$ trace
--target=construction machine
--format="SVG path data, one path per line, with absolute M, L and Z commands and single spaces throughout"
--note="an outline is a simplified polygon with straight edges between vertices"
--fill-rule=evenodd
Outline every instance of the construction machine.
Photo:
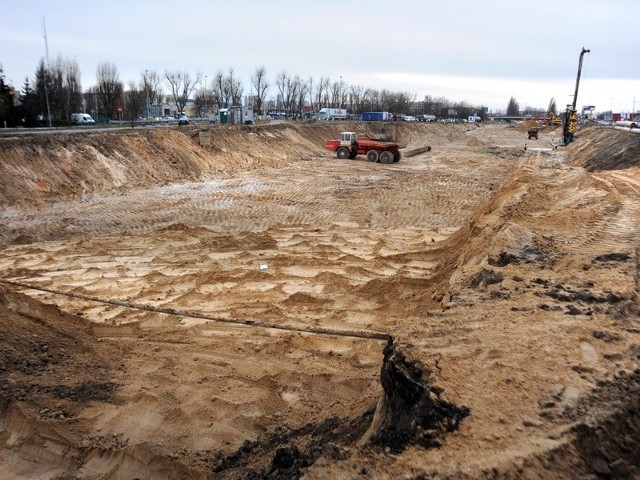
M 579 63 L 575 88 L 575 92 L 573 98 L 573 104 L 567 105 L 567 109 L 563 121 L 563 144 L 566 145 L 572 142 L 575 138 L 575 134 L 577 126 L 577 112 L 576 108 L 579 84 L 581 73 L 583 58 L 584 54 L 590 52 L 590 50 L 583 47 L 579 59 Z
M 401 155 L 399 150 L 400 146 L 397 142 L 384 141 L 370 138 L 368 134 L 357 134 L 354 132 L 341 132 L 340 139 L 333 139 L 325 141 L 325 148 L 336 153 L 338 159 L 355 159 L 357 155 L 365 155 L 368 161 L 388 164 L 400 161 Z

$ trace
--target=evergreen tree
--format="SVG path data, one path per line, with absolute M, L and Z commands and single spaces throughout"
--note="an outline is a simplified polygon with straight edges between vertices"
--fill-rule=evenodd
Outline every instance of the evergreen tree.
M 519 114 L 519 105 L 515 98 L 512 96 L 509 102 L 507 109 L 507 116 L 518 116 Z
M 36 127 L 38 123 L 38 116 L 40 113 L 40 102 L 37 93 L 31 88 L 28 77 L 25 80 L 19 99 L 21 114 L 23 121 L 23 125 L 28 128 Z
M 14 127 L 20 124 L 19 111 L 16 101 L 15 89 L 6 83 L 2 66 L 0 63 L 0 127 Z
M 36 71 L 35 80 L 35 91 L 38 103 L 38 115 L 40 115 L 48 122 L 48 115 L 51 114 L 53 120 L 54 117 L 53 111 L 47 103 L 48 99 L 48 95 L 52 89 L 52 85 L 50 80 L 50 76 L 47 69 L 43 58 L 41 58 Z

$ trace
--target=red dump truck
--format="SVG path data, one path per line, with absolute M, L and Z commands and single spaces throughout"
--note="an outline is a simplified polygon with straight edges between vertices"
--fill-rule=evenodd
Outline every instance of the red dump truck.
M 366 155 L 367 160 L 371 162 L 378 162 L 388 164 L 399 161 L 401 157 L 398 143 L 378 140 L 370 138 L 367 134 L 357 134 L 354 132 L 342 132 L 339 139 L 326 140 L 325 145 L 325 149 L 335 152 L 338 159 L 353 159 L 358 155 Z

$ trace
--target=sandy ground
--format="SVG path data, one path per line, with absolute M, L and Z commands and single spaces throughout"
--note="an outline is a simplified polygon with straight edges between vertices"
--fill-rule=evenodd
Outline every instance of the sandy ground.
M 575 145 L 552 148 L 560 133 L 542 130 L 539 141 L 526 141 L 526 129 L 502 126 L 412 125 L 393 127 L 406 152 L 431 144 L 432 150 L 391 165 L 336 159 L 321 148 L 331 129 L 318 126 L 167 131 L 126 134 L 123 141 L 107 134 L 45 140 L 0 139 L 6 171 L 0 214 L 0 320 L 3 332 L 0 372 L 0 478 L 415 478 L 633 478 L 639 476 L 638 448 L 640 229 L 640 163 L 637 159 L 637 136 L 586 129 Z M 386 335 L 402 342 L 429 372 L 438 396 L 471 412 L 435 449 L 412 444 L 401 450 L 359 443 L 381 395 L 380 374 Z M 614 159 L 603 150 L 604 136 L 617 147 Z M 55 157 L 66 177 L 55 174 Z

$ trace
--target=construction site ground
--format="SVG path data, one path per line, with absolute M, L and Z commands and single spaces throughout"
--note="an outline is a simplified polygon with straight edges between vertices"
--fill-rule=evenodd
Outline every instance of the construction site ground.
M 541 128 L 539 140 L 527 140 L 527 125 L 361 124 L 325 123 L 165 128 L 0 137 L 0 479 L 52 479 L 301 478 L 310 479 L 640 478 L 640 135 L 593 126 L 579 129 L 577 142 L 558 148 L 560 128 Z M 382 352 L 389 336 L 422 366 L 435 395 L 469 411 L 457 426 L 439 436 L 437 445 L 373 445 L 362 440 L 381 396 Z M 322 146 L 344 129 L 381 135 L 400 141 L 404 159 L 391 165 L 336 158 Z

